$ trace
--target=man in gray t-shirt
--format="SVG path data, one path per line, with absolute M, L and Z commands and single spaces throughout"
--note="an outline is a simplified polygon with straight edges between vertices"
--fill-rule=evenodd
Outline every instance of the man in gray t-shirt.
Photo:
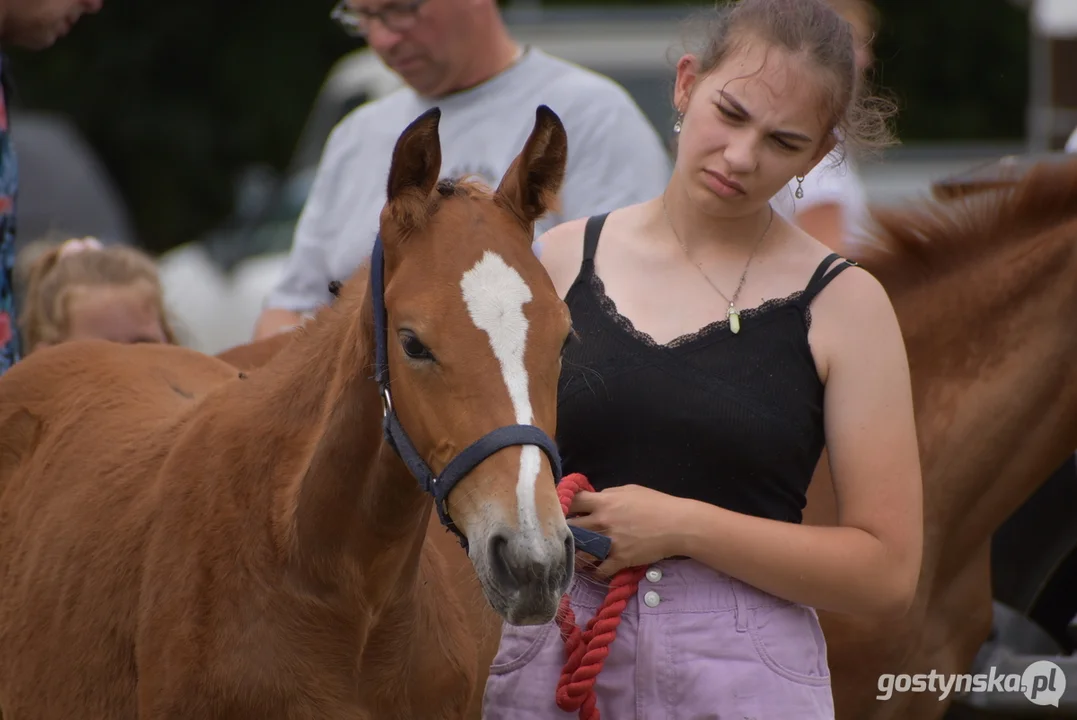
M 385 185 L 395 140 L 409 123 L 432 106 L 441 107 L 442 176 L 478 176 L 495 187 L 531 131 L 537 106 L 546 103 L 564 122 L 569 140 L 568 165 L 558 213 L 546 216 L 536 225 L 536 236 L 558 223 L 641 202 L 661 194 L 671 174 L 671 160 L 657 133 L 625 90 L 606 77 L 548 55 L 537 48 L 520 48 L 511 38 L 492 0 L 342 0 L 334 16 L 367 38 L 370 46 L 407 86 L 353 111 L 333 130 L 325 146 L 313 186 L 297 226 L 292 249 L 282 279 L 268 297 L 254 333 L 256 340 L 293 326 L 330 299 L 327 287 L 331 280 L 345 280 L 371 253 L 385 196 Z

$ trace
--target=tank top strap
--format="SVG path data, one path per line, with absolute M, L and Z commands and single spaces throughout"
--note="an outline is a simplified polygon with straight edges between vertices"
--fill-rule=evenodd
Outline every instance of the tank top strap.
M 857 266 L 855 262 L 842 258 L 836 253 L 831 253 L 820 263 L 803 291 L 801 301 L 808 306 L 818 294 L 838 275 L 848 267 Z M 835 259 L 842 260 L 837 265 L 833 264 Z
M 582 265 L 584 269 L 593 263 L 598 244 L 599 238 L 608 213 L 590 216 L 585 224 L 583 258 Z

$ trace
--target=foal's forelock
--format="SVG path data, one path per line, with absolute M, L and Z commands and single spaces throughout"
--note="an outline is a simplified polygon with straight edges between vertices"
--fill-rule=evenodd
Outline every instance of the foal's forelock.
M 406 240 L 423 232 L 445 202 L 457 198 L 480 198 L 488 195 L 491 190 L 480 178 L 444 178 L 435 183 L 435 192 L 425 194 L 417 188 L 409 188 L 392 203 L 388 203 L 383 209 L 381 217 L 381 226 L 384 236 Z
M 529 324 L 523 308 L 534 297 L 525 279 L 497 253 L 487 249 L 478 262 L 463 274 L 459 285 L 471 322 L 486 334 L 511 402 L 516 424 L 531 424 L 534 420 L 530 393 L 530 378 L 525 362 Z M 539 521 L 535 498 L 536 483 L 541 467 L 540 450 L 531 444 L 521 447 L 520 464 L 516 488 L 519 531 L 539 531 Z

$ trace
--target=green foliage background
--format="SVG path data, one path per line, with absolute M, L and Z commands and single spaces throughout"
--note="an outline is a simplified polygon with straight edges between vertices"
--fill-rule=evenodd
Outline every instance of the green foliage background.
M 17 91 L 16 105 L 60 111 L 71 115 L 105 161 L 130 205 L 144 245 L 158 252 L 197 236 L 222 221 L 231 209 L 235 177 L 244 167 L 259 161 L 283 170 L 319 87 L 335 58 L 359 46 L 327 20 L 333 0 L 107 0 L 100 15 L 84 19 L 70 36 L 45 53 L 11 53 Z M 899 97 L 902 109 L 897 128 L 903 142 L 1022 138 L 1028 82 L 1027 14 L 1007 0 L 876 0 L 883 22 L 876 49 L 879 60 L 877 81 Z M 590 5 L 623 5 L 626 0 L 587 0 Z M 575 5 L 571 0 L 546 1 L 546 5 Z

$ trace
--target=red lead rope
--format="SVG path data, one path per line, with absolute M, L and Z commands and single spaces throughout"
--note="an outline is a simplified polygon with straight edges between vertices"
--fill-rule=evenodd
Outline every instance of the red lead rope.
M 645 567 L 624 568 L 613 576 L 605 599 L 583 632 L 577 627 L 567 593 L 561 598 L 558 621 L 566 648 L 566 661 L 556 689 L 556 705 L 568 713 L 579 709 L 579 720 L 599 720 L 600 716 L 596 703 L 594 687 L 598 675 L 601 671 L 628 601 L 635 593 L 646 571 Z M 580 491 L 594 492 L 593 488 L 582 474 L 574 473 L 564 477 L 558 485 L 558 494 L 562 510 L 567 518 L 573 498 Z

